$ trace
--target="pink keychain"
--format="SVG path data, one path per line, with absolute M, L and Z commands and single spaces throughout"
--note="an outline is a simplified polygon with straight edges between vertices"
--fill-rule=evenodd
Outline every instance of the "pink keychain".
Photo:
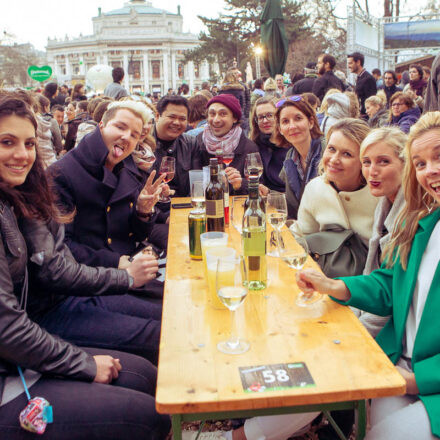
M 18 365 L 18 370 L 29 402 L 25 408 L 21 411 L 19 416 L 20 426 L 24 429 L 33 433 L 42 434 L 44 433 L 48 423 L 53 423 L 53 416 L 52 407 L 48 401 L 41 397 L 35 397 L 31 399 L 23 374 L 21 369 Z

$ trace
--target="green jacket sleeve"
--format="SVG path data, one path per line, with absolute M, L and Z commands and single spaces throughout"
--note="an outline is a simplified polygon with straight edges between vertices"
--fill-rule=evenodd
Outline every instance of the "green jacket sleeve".
M 353 306 L 362 310 L 381 316 L 387 316 L 392 314 L 392 302 L 393 280 L 393 268 L 389 269 L 383 269 L 374 270 L 370 275 L 363 275 L 351 277 L 345 277 L 339 278 L 345 283 L 351 294 L 350 301 L 343 302 L 331 296 L 333 300 L 341 304 Z

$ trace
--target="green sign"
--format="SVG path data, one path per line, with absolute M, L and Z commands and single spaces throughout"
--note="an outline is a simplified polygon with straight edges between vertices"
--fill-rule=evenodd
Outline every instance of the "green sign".
M 42 82 L 48 79 L 52 76 L 52 68 L 49 66 L 44 66 L 40 67 L 32 65 L 28 69 L 28 73 L 31 78 L 36 81 Z

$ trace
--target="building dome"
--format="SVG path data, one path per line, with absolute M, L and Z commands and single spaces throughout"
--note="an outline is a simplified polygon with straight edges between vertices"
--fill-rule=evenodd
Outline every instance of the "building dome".
M 165 10 L 153 7 L 151 2 L 148 2 L 144 0 L 132 0 L 125 3 L 122 8 L 116 9 L 103 13 L 104 16 L 127 15 L 133 14 L 133 11 L 138 14 L 155 14 L 177 15 L 179 14 L 174 14 Z

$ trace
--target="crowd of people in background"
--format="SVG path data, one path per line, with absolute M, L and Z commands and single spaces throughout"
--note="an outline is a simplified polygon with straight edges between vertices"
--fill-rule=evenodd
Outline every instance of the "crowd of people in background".
M 50 82 L 40 91 L 0 90 L 0 383 L 0 429 L 9 439 L 22 438 L 17 413 L 27 405 L 16 367 L 24 368 L 24 379 L 33 394 L 45 396 L 56 409 L 56 417 L 45 433 L 48 439 L 86 438 L 89 432 L 98 438 L 165 439 L 171 426 L 167 416 L 156 413 L 154 402 L 163 290 L 161 275 L 166 258 L 170 204 L 163 198 L 190 195 L 189 171 L 203 168 L 220 151 L 233 157 L 225 170 L 231 196 L 249 193 L 244 164 L 248 154 L 259 153 L 264 167 L 260 182 L 260 195 L 275 191 L 286 194 L 288 216 L 308 238 L 328 230 L 351 231 L 356 252 L 356 266 L 343 268 L 336 253 L 330 265 L 319 260 L 323 273 L 306 270 L 299 274 L 298 282 L 304 290 L 314 289 L 350 306 L 400 371 L 407 383 L 407 395 L 373 400 L 369 439 L 409 438 L 430 439 L 440 436 L 440 417 L 438 367 L 440 349 L 437 310 L 440 305 L 438 291 L 440 172 L 440 61 L 437 55 L 431 70 L 413 63 L 400 79 L 394 70 L 367 72 L 362 53 L 348 54 L 347 67 L 357 78 L 351 85 L 331 54 L 322 54 L 286 85 L 282 75 L 258 79 L 246 85 L 236 65 L 230 67 L 219 84 L 203 83 L 200 90 L 189 90 L 187 83 L 163 95 L 131 95 L 122 85 L 124 69 L 113 68 L 113 80 L 100 95 L 89 95 L 81 82 L 71 87 Z M 220 435 L 229 440 L 283 440 L 307 430 L 317 413 L 249 418 L 242 426 Z M 167 183 L 160 164 L 170 156 L 176 161 L 173 179 Z M 349 435 L 353 420 L 345 414 L 347 429 Z M 87 412 L 80 410 L 87 400 Z M 410 251 L 413 240 L 418 249 Z

